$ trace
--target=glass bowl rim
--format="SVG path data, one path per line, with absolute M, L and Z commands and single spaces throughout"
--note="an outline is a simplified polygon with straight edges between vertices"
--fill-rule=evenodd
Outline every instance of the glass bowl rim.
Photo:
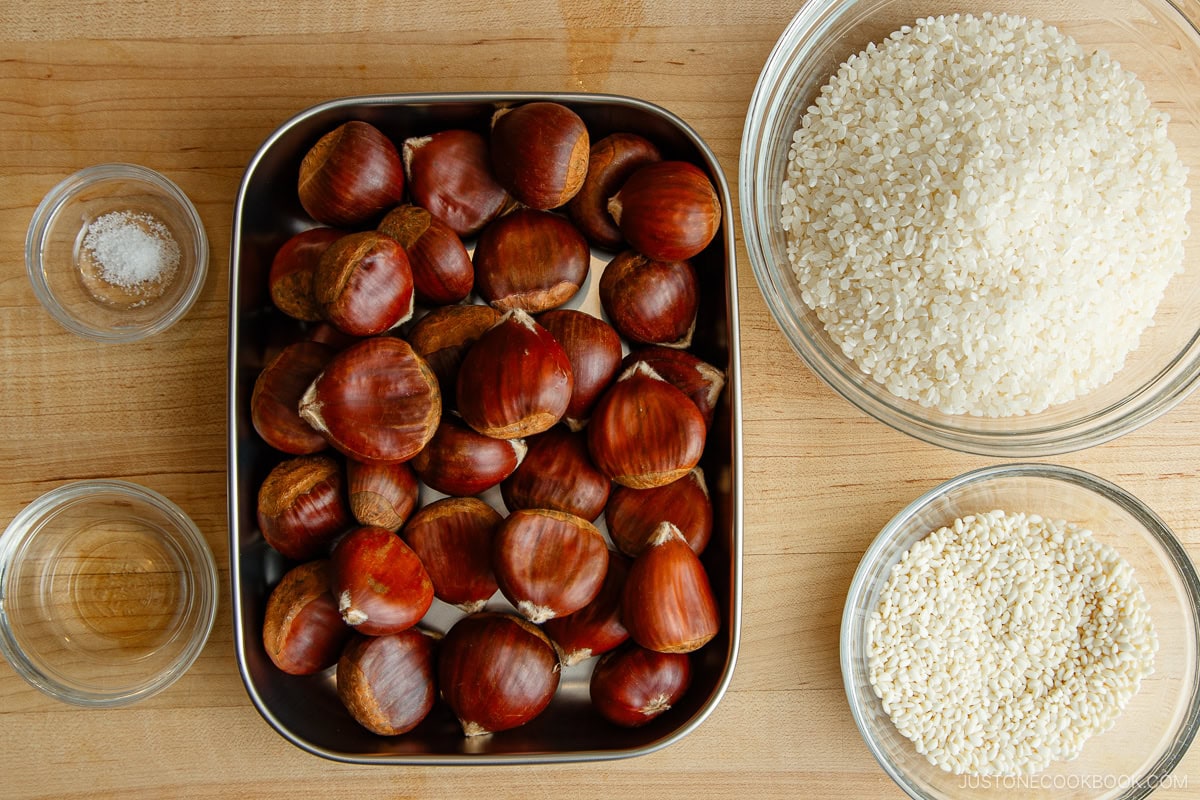
M 848 590 L 839 631 L 839 660 L 844 689 L 855 725 L 873 757 L 895 783 L 912 798 L 923 800 L 927 797 L 911 784 L 901 767 L 890 760 L 879 745 L 866 720 L 864 705 L 867 701 L 856 690 L 853 678 L 855 662 L 851 655 L 862 656 L 856 640 L 855 610 L 861 598 L 872 590 L 871 573 L 877 572 L 882 554 L 892 543 L 900 527 L 921 510 L 940 497 L 971 485 L 1004 478 L 1031 477 L 1069 484 L 1092 492 L 1113 503 L 1136 519 L 1171 562 L 1184 592 L 1192 626 L 1200 644 L 1200 578 L 1192 561 L 1169 526 L 1137 496 L 1110 481 L 1078 468 L 1048 463 L 1012 463 L 976 468 L 945 481 L 924 492 L 891 518 L 875 537 L 859 562 Z M 1200 664 L 1196 664 L 1185 713 L 1170 745 L 1127 791 L 1119 796 L 1120 800 L 1130 800 L 1148 795 L 1155 788 L 1147 779 L 1169 775 L 1188 750 L 1200 728 Z M 1200 663 L 1200 647 L 1199 643 L 1190 655 Z
M 205 227 L 192 201 L 173 181 L 155 170 L 140 165 L 123 162 L 111 162 L 83 168 L 62 179 L 42 199 L 33 214 L 26 234 L 25 251 L 26 271 L 36 297 L 50 315 L 63 327 L 75 334 L 94 341 L 118 343 L 137 341 L 164 331 L 188 313 L 198 298 L 206 279 L 210 249 Z M 146 184 L 163 195 L 178 208 L 193 237 L 192 253 L 195 265 L 181 296 L 155 319 L 141 326 L 115 331 L 102 326 L 93 325 L 72 314 L 58 301 L 46 280 L 41 254 L 52 221 L 63 206 L 82 190 L 100 182 L 122 180 Z
M 167 497 L 147 487 L 123 480 L 72 480 L 41 495 L 22 508 L 0 535 L 0 654 L 27 683 L 50 697 L 78 706 L 100 708 L 128 705 L 156 694 L 177 681 L 193 664 L 206 644 L 215 622 L 219 604 L 219 582 L 215 558 L 206 540 L 192 519 Z M 170 534 L 187 556 L 192 591 L 188 601 L 198 609 L 193 627 L 186 630 L 187 643 L 169 666 L 153 676 L 132 681 L 124 687 L 106 691 L 89 691 L 65 684 L 46 674 L 21 646 L 13 634 L 4 601 L 7 591 L 14 557 L 37 533 L 30 525 L 54 516 L 65 507 L 101 498 L 115 497 L 147 505 L 164 514 L 170 524 Z

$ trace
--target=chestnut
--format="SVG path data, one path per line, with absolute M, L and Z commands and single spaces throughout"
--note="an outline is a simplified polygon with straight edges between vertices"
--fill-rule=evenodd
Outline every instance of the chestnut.
M 499 321 L 501 314 L 489 305 L 468 304 L 443 306 L 434 309 L 417 320 L 409 331 L 407 339 L 415 351 L 426 360 L 437 377 L 441 391 L 444 409 L 448 409 L 455 404 L 456 383 L 460 365 L 469 347 L 485 332 Z
M 651 260 L 676 261 L 689 259 L 700 253 L 714 239 L 722 220 L 721 201 L 707 174 L 694 164 L 682 161 L 662 161 L 643 166 L 634 171 L 608 203 L 608 210 L 628 244 Z
M 689 261 L 656 261 L 634 251 L 625 251 L 614 258 L 605 268 L 599 282 L 599 295 L 603 309 L 619 333 L 634 342 L 665 345 L 682 348 L 690 345 L 699 306 L 699 284 L 694 268 Z
M 560 667 L 554 648 L 544 633 L 531 623 L 513 615 L 495 612 L 479 612 L 462 618 L 453 625 L 440 643 L 437 665 L 437 684 L 444 699 L 460 722 L 466 736 L 476 736 L 515 728 L 534 719 L 549 705 L 559 685 Z
M 413 729 L 427 716 L 435 701 L 433 639 L 418 629 L 412 628 L 397 633 L 376 637 L 355 635 L 337 661 L 336 688 L 338 697 L 351 715 L 360 725 L 376 734 L 387 736 L 403 734 Z
M 546 101 L 537 101 L 497 111 L 493 117 L 490 141 L 491 160 L 498 180 L 516 200 L 533 209 L 555 209 L 567 203 L 581 188 L 587 172 L 590 148 L 589 134 L 585 123 L 574 111 L 562 104 Z
M 402 146 L 403 160 L 410 193 L 414 202 L 444 222 L 462 238 L 473 237 L 489 222 L 501 214 L 513 201 L 508 193 L 497 181 L 493 172 L 486 138 L 477 131 L 450 129 L 423 136 L 406 139 Z
M 403 529 L 401 536 L 417 555 L 425 566 L 433 584 L 435 597 L 468 613 L 479 612 L 498 589 L 492 566 L 492 550 L 495 534 L 504 518 L 484 501 L 473 497 L 448 497 L 433 502 L 418 510 Z
M 426 209 L 413 205 L 402 205 L 389 212 L 378 225 L 378 231 L 395 239 L 405 249 L 411 269 L 414 293 L 417 300 L 428 305 L 443 305 L 461 302 L 471 293 L 474 280 L 474 270 L 470 255 L 456 232 Z
M 286 557 L 295 560 L 307 560 L 316 557 L 344 530 L 353 523 L 345 500 L 341 466 L 332 458 L 325 455 L 311 455 L 292 458 L 279 463 L 270 471 L 258 491 L 256 515 L 260 530 L 267 544 Z
M 675 526 L 663 521 L 640 555 L 635 558 L 625 582 L 622 600 L 622 620 L 634 641 L 647 649 L 670 653 L 692 652 L 710 641 L 720 629 L 720 615 L 708 576 L 698 557 Z
M 401 201 L 404 188 L 404 173 L 399 153 L 390 139 L 370 123 L 353 119 L 324 134 L 304 156 L 299 169 L 298 192 L 301 205 L 313 219 L 330 226 L 353 227 L 373 219 Z
M 288 571 L 272 591 L 267 601 L 263 630 L 264 649 L 273 663 L 285 673 L 297 675 L 314 674 L 334 665 L 352 631 L 343 621 L 330 588 L 329 562 L 322 559 L 301 564 Z
M 549 508 L 572 514 L 593 521 L 599 517 L 609 497 L 610 480 L 591 463 L 584 434 L 556 426 L 528 439 L 525 457 L 512 473 L 501 484 L 501 494 L 507 509 Z
M 399 632 L 415 625 L 430 608 L 434 596 L 431 580 L 419 558 L 397 534 L 384 528 L 365 526 L 353 530 L 337 542 L 331 554 L 331 586 L 343 619 L 361 633 L 376 636 Z
M 568 615 L 555 617 L 543 623 L 543 629 L 554 643 L 563 666 L 572 666 L 589 658 L 609 651 L 626 641 L 629 635 L 621 620 L 621 604 L 624 585 L 630 564 L 627 558 L 618 553 L 610 552 L 605 576 L 600 591 L 592 601 L 581 609 Z
M 684 392 L 696 405 L 703 415 L 707 427 L 711 427 L 716 407 L 725 384 L 725 376 L 723 371 L 685 350 L 657 345 L 648 345 L 631 352 L 623 361 L 623 366 L 627 367 L 641 360 L 664 379 Z
M 491 305 L 501 311 L 519 308 L 533 314 L 561 305 L 577 293 L 588 275 L 590 264 L 590 250 L 582 234 L 564 217 L 544 211 L 526 208 L 516 210 L 492 222 L 481 233 L 475 249 L 476 291 Z
M 622 344 L 619 335 L 613 327 L 599 318 L 575 309 L 555 309 L 542 313 L 537 319 L 563 347 L 571 365 L 574 381 L 572 396 L 563 420 L 571 430 L 579 430 L 583 428 L 599 395 L 609 386 L 618 373 L 621 362 Z
M 681 478 L 660 487 L 641 489 L 618 486 L 611 492 L 604 511 L 606 527 L 613 542 L 621 552 L 631 556 L 640 554 L 662 521 L 669 521 L 678 528 L 690 546 L 698 555 L 704 551 L 711 537 L 713 526 L 713 509 L 702 469 L 697 466 Z
M 266 366 L 256 379 L 251 395 L 250 408 L 251 421 L 255 430 L 268 445 L 289 454 L 302 455 L 318 452 L 328 446 L 324 437 L 299 416 L 298 407 L 301 396 L 334 355 L 333 349 L 315 342 L 301 341 L 287 346 Z
M 447 495 L 462 496 L 476 495 L 498 484 L 513 472 L 525 456 L 527 448 L 523 439 L 499 439 L 479 433 L 454 416 L 444 416 L 434 436 L 410 462 L 415 472 L 430 488 Z
M 352 459 L 370 463 L 406 461 L 418 453 L 435 433 L 441 414 L 441 397 L 436 378 L 423 359 L 403 340 L 390 337 L 372 337 L 359 342 L 336 355 L 306 391 L 300 402 L 300 416 L 323 434 L 333 447 Z
M 313 294 L 313 275 L 321 256 L 332 243 L 343 236 L 343 232 L 329 228 L 317 227 L 295 234 L 282 245 L 273 258 L 268 277 L 269 291 L 273 302 L 280 311 L 292 317 L 303 321 L 316 322 L 324 318 Z
M 657 147 L 646 138 L 633 133 L 617 132 L 604 137 L 591 145 L 587 173 L 580 191 L 571 199 L 566 208 L 570 218 L 593 246 L 615 252 L 623 246 L 624 240 L 607 207 L 608 200 L 616 193 L 627 178 L 639 167 L 662 160 Z
M 346 476 L 350 511 L 359 525 L 380 527 L 395 531 L 402 527 L 419 502 L 419 486 L 412 468 L 406 463 L 364 463 L 349 458 L 346 463 Z
M 414 307 L 413 276 L 406 252 L 395 239 L 375 231 L 365 231 L 346 235 L 332 243 L 321 257 L 313 277 L 314 296 L 325 318 L 346 334 L 362 337 L 378 334 L 397 326 L 411 317 Z
M 637 727 L 646 724 L 666 711 L 682 697 L 690 686 L 691 678 L 690 656 L 683 653 L 661 653 L 633 645 L 618 651 L 611 652 L 600 659 L 592 673 L 589 683 L 590 698 L 594 708 L 609 721 L 624 727 Z
M 496 325 L 481 335 L 466 353 L 459 371 L 456 390 L 458 411 L 465 422 L 481 434 L 498 438 L 521 438 L 549 429 L 563 417 L 571 399 L 573 388 L 573 376 L 569 361 L 563 348 L 548 331 L 522 310 L 516 309 L 504 314 Z
M 502 593 L 522 616 L 538 625 L 551 618 L 576 612 L 593 600 L 601 588 L 607 567 L 608 549 L 602 534 L 590 523 L 574 515 L 548 509 L 522 509 L 511 512 L 495 535 L 492 559 L 497 582 Z
M 590 455 L 597 468 L 615 482 L 635 489 L 644 489 L 671 483 L 697 466 L 704 450 L 706 430 L 703 418 L 696 406 L 678 389 L 665 381 L 642 362 L 637 362 L 625 371 L 600 399 L 586 430 Z

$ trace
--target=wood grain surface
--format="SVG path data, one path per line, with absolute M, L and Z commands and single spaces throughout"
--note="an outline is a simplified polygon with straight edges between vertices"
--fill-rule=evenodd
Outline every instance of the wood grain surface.
M 678 743 L 648 756 L 602 764 L 493 768 L 381 768 L 342 765 L 306 754 L 277 735 L 252 707 L 237 672 L 229 611 L 225 430 L 229 247 L 235 195 L 246 163 L 267 135 L 291 115 L 324 99 L 370 93 L 474 91 L 585 91 L 633 95 L 659 104 L 690 122 L 718 155 L 735 194 L 743 120 L 760 68 L 799 2 L 604 1 L 448 2 L 436 0 L 269 3 L 258 0 L 140 3 L 93 0 L 0 0 L 0 499 L 0 525 L 38 495 L 70 479 L 116 477 L 143 483 L 173 498 L 201 528 L 221 565 L 221 611 L 206 649 L 186 676 L 166 692 L 131 708 L 107 711 L 80 710 L 45 698 L 0 663 L 0 797 L 76 798 L 512 797 L 895 798 L 903 796 L 870 756 L 851 720 L 838 665 L 838 630 L 843 600 L 859 559 L 878 529 L 908 501 L 947 478 L 993 460 L 947 452 L 891 431 L 835 396 L 795 357 L 764 306 L 737 230 L 744 394 L 745 580 L 742 652 L 728 694 L 707 721 Z M 37 303 L 24 272 L 24 238 L 31 214 L 46 190 L 75 169 L 107 161 L 132 161 L 164 172 L 194 200 L 212 243 L 210 275 L 198 302 L 182 323 L 147 342 L 126 345 L 97 345 L 62 331 Z M 1200 555 L 1200 395 L 1122 440 L 1053 460 L 1087 469 L 1138 494 L 1174 528 L 1194 558 Z M 1191 787 L 1160 790 L 1155 798 L 1194 798 L 1200 790 L 1200 748 L 1194 748 L 1176 771 Z

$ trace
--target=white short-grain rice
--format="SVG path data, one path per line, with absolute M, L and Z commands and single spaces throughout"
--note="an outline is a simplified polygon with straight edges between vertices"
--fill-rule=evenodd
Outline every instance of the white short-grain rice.
M 795 134 L 780 199 L 789 259 L 802 295 L 845 355 L 894 395 L 946 413 L 996 417 L 1030 414 L 1070 400 L 1110 381 L 1151 321 L 1171 277 L 1181 269 L 1190 198 L 1185 169 L 1167 135 L 1167 115 L 1153 108 L 1139 80 L 1102 52 L 1090 53 L 1048 24 L 1018 16 L 983 14 L 924 18 L 849 59 L 823 88 Z
M 955 774 L 1008 776 L 1034 773 L 1057 761 L 1076 758 L 1088 738 L 1111 727 L 1153 668 L 1158 642 L 1145 596 L 1127 560 L 1080 525 L 999 510 L 958 519 L 915 543 L 893 568 L 868 621 L 868 663 L 870 683 L 898 730 L 932 763 Z

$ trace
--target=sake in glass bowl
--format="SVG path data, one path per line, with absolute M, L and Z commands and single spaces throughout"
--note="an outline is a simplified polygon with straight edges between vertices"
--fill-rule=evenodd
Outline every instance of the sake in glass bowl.
M 177 505 L 150 489 L 119 480 L 70 482 L 46 493 L 21 510 L 0 537 L 0 652 L 22 679 L 51 697 L 84 707 L 120 707 L 150 697 L 171 685 L 187 671 L 203 649 L 214 622 L 218 603 L 218 577 L 212 552 L 197 527 Z

